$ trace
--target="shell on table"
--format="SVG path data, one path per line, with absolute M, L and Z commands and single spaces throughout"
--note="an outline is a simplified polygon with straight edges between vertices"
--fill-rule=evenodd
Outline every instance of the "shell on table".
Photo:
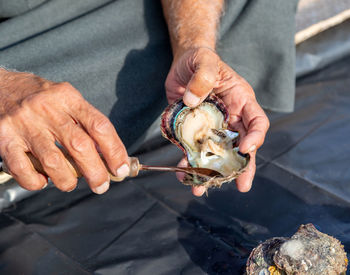
M 328 275 L 341 275 L 346 273 L 347 269 L 348 261 L 346 253 L 339 240 L 332 237 L 317 230 L 312 223 L 300 226 L 297 232 L 291 238 L 273 238 L 266 241 L 254 248 L 249 257 L 246 270 L 247 275 L 265 274 L 270 275 L 317 275 L 321 274 Z

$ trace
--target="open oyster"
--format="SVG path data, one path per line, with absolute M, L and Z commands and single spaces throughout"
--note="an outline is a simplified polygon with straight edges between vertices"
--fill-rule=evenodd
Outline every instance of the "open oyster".
M 161 128 L 163 136 L 183 150 L 187 157 L 189 164 L 193 167 L 208 168 L 218 172 L 222 175 L 211 178 L 206 178 L 195 175 L 186 175 L 183 183 L 191 185 L 201 185 L 207 187 L 220 187 L 222 183 L 230 181 L 236 178 L 243 172 L 249 161 L 249 155 L 243 155 L 238 150 L 237 142 L 239 137 L 239 133 L 227 130 L 227 125 L 228 113 L 222 101 L 214 95 L 210 95 L 202 104 L 195 108 L 189 108 L 180 100 L 171 105 L 166 108 L 162 115 L 162 123 Z
M 317 275 L 321 274 L 328 275 L 345 275 L 347 268 L 348 261 L 343 247 L 338 240 L 326 234 L 319 232 L 312 224 L 300 225 L 297 232 L 291 238 L 273 238 L 266 241 L 261 244 L 252 251 L 247 262 L 247 275 Z

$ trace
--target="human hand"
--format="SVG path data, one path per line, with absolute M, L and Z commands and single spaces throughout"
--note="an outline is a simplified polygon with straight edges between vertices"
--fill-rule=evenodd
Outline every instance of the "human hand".
M 45 172 L 60 190 L 69 192 L 76 188 L 77 180 L 67 163 L 61 150 L 55 145 L 56 141 L 64 147 L 77 164 L 81 172 L 86 179 L 92 191 L 98 194 L 104 193 L 109 187 L 109 175 L 106 167 L 100 157 L 96 147 L 101 152 L 111 173 L 121 178 L 126 177 L 129 173 L 129 164 L 127 152 L 110 121 L 101 113 L 86 101 L 78 91 L 68 83 L 55 83 L 29 73 L 9 72 L 0 68 L 0 154 L 10 173 L 22 187 L 28 190 L 38 190 L 44 188 L 47 184 L 47 178 L 34 169 L 26 153 L 31 152 L 41 163 Z
M 208 48 L 198 48 L 188 50 L 175 59 L 169 73 L 165 84 L 167 99 L 170 104 L 182 96 L 185 104 L 190 107 L 195 107 L 201 103 L 212 91 L 224 101 L 229 113 L 229 127 L 234 130 L 239 132 L 240 136 L 239 150 L 243 153 L 250 153 L 250 162 L 245 172 L 236 179 L 236 184 L 239 191 L 246 192 L 250 190 L 255 173 L 256 167 L 255 161 L 256 155 L 256 150 L 263 144 L 266 133 L 269 127 L 269 121 L 264 112 L 257 102 L 253 90 L 246 80 L 239 76 L 235 71 L 222 61 L 218 55 L 212 50 Z M 203 187 L 193 187 L 192 191 L 194 195 L 200 196 L 207 190 Z M 184 158 L 179 164 L 179 166 L 188 166 L 187 162 Z M 183 175 L 178 174 L 179 181 L 183 179 Z

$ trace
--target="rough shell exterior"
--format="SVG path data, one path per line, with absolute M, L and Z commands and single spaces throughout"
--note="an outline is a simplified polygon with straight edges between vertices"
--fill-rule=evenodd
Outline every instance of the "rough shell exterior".
M 344 248 L 338 240 L 326 234 L 319 232 L 312 224 L 300 225 L 299 230 L 290 238 L 274 238 L 266 241 L 253 250 L 247 262 L 247 267 L 246 271 L 248 275 L 259 274 L 275 275 L 279 274 L 296 275 L 336 275 L 345 274 L 348 262 Z
M 346 271 L 347 267 L 347 258 L 343 247 L 338 240 L 326 234 L 320 232 L 311 224 L 310 224 L 300 226 L 298 232 L 291 237 L 289 241 L 282 245 L 274 257 L 274 261 L 277 266 L 288 274 L 311 275 L 321 274 L 328 275 L 338 275 Z M 298 251 L 291 256 L 287 249 L 284 248 L 293 243 L 301 243 L 302 245 Z
M 254 248 L 249 257 L 247 263 L 247 269 L 246 271 L 248 275 L 252 274 L 263 275 L 270 275 L 272 267 L 275 266 L 273 259 L 276 252 L 279 248 L 281 244 L 285 242 L 288 238 L 273 238 L 264 242 L 255 248 Z M 280 274 L 282 275 L 286 274 L 281 272 Z
M 186 106 L 181 99 L 168 106 L 164 111 L 161 118 L 161 131 L 163 136 L 174 144 L 182 150 L 186 156 L 188 155 L 184 147 L 178 139 L 177 139 L 173 125 L 177 114 Z M 206 178 L 195 175 L 186 174 L 182 184 L 188 185 L 197 186 L 203 186 L 207 188 L 212 187 L 220 187 L 223 183 L 232 181 L 245 171 L 246 166 L 248 165 L 249 159 L 249 153 L 246 156 L 247 161 L 247 165 L 242 169 L 238 171 L 232 171 L 231 175 L 227 177 L 206 177 Z M 220 111 L 224 117 L 224 128 L 227 128 L 227 123 L 229 114 L 222 100 L 217 97 L 213 94 L 212 94 L 207 97 L 205 101 L 214 104 Z

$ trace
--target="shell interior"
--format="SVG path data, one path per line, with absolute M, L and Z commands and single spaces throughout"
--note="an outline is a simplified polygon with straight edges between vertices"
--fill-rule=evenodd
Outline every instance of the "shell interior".
M 244 155 L 239 152 L 237 145 L 239 134 L 227 129 L 227 123 L 228 113 L 223 102 L 214 95 L 210 95 L 202 104 L 195 108 L 189 108 L 180 100 L 167 107 L 162 116 L 162 123 L 161 128 L 163 136 L 168 139 L 184 151 L 187 157 L 190 166 L 212 169 L 220 173 L 222 175 L 211 178 L 208 177 L 204 178 L 197 175 L 186 175 L 183 183 L 191 185 L 201 185 L 207 187 L 220 187 L 222 183 L 230 181 L 239 176 L 244 170 L 248 164 L 249 160 L 249 155 Z
M 220 172 L 223 177 L 229 176 L 233 170 L 237 171 L 246 165 L 246 158 L 238 153 L 238 149 L 235 145 L 238 138 L 238 133 L 225 129 L 224 115 L 217 108 L 213 108 L 213 104 L 205 102 L 198 107 L 193 109 L 185 107 L 178 113 L 174 121 L 174 126 L 176 137 L 184 147 L 187 153 L 188 161 L 192 167 L 208 168 Z

